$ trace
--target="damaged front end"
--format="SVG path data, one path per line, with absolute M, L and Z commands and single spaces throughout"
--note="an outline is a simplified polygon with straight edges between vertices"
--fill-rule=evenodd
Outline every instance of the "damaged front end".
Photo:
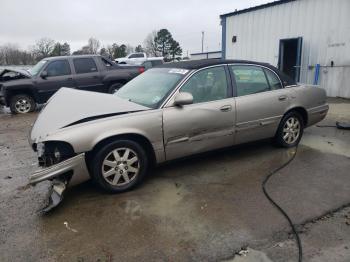
M 68 144 L 64 142 L 50 141 L 43 143 L 38 143 L 33 145 L 33 149 L 37 152 L 40 169 L 34 172 L 29 178 L 29 184 L 34 186 L 36 184 L 46 180 L 52 181 L 52 186 L 50 192 L 50 197 L 48 205 L 41 210 L 46 213 L 61 203 L 63 199 L 63 195 L 67 187 L 82 183 L 90 178 L 86 164 L 84 153 L 79 154 L 75 154 L 72 147 Z
M 26 79 L 30 78 L 31 76 L 28 71 L 26 71 L 22 69 L 15 69 L 7 68 L 0 71 L 0 82 L 6 82 L 15 80 Z

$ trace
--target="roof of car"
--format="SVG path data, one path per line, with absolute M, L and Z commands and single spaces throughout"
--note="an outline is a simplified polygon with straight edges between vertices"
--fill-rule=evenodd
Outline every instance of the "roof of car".
M 73 58 L 77 58 L 92 57 L 97 56 L 95 57 L 100 57 L 100 55 L 92 54 L 86 54 L 82 55 L 78 55 L 62 56 L 56 56 L 43 58 L 46 60 L 53 60 L 60 59 Z
M 239 60 L 219 59 L 205 59 L 201 60 L 193 60 L 176 62 L 168 63 L 164 63 L 166 64 L 155 66 L 158 68 L 177 68 L 193 70 L 204 68 L 210 66 L 212 66 L 224 64 L 243 64 L 258 65 L 266 67 L 272 70 L 278 74 L 281 79 L 286 86 L 296 84 L 296 82 L 292 79 L 283 73 L 281 72 L 275 67 L 267 63 L 258 62 L 246 60 Z
M 168 63 L 158 66 L 159 67 L 172 68 L 193 69 L 198 69 L 210 66 L 224 64 L 229 64 L 233 63 L 238 64 L 254 64 L 261 65 L 269 67 L 272 67 L 269 64 L 245 60 L 238 60 L 218 59 L 205 59 L 201 60 L 193 60 L 176 62 Z

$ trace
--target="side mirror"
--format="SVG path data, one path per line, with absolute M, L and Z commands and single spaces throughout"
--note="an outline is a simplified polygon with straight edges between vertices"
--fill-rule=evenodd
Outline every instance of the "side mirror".
M 176 96 L 174 100 L 174 105 L 179 106 L 181 106 L 191 104 L 193 103 L 193 97 L 191 93 L 185 92 L 179 92 Z
M 43 71 L 40 76 L 41 76 L 41 78 L 45 79 L 49 76 L 48 75 L 47 71 Z

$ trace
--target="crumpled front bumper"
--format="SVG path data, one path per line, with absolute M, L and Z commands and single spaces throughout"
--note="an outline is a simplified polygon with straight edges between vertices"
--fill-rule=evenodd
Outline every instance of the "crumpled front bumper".
M 41 211 L 45 213 L 51 210 L 57 206 L 62 202 L 63 198 L 63 194 L 67 187 L 79 184 L 89 179 L 90 178 L 86 164 L 85 158 L 85 154 L 83 153 L 51 166 L 35 171 L 29 178 L 29 185 L 35 185 L 43 181 L 48 180 L 52 180 L 52 186 L 50 191 L 50 195 L 49 202 Z
M 85 159 L 85 153 L 82 153 L 59 163 L 46 168 L 42 168 L 34 172 L 29 178 L 29 184 L 34 185 L 40 182 L 47 180 L 52 180 L 61 176 L 71 171 L 73 172 L 72 176 L 69 182 L 69 186 L 71 186 L 82 183 L 90 178 L 86 164 Z
M 1 105 L 5 106 L 6 104 L 5 98 L 3 93 L 1 89 L 1 83 L 0 86 L 0 105 Z

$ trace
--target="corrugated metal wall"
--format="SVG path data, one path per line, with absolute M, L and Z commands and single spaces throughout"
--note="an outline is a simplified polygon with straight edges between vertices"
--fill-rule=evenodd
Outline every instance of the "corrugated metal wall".
M 199 60 L 204 59 L 221 58 L 222 56 L 222 55 L 221 51 L 217 51 L 219 52 L 211 52 L 199 53 L 191 54 L 191 60 Z
M 225 57 L 229 59 L 246 59 L 264 62 L 277 66 L 279 53 L 279 43 L 280 39 L 303 37 L 301 65 L 301 73 L 300 82 L 312 84 L 314 79 L 315 68 L 308 68 L 316 64 L 321 64 L 319 83 L 321 87 L 325 88 L 329 96 L 337 96 L 350 98 L 350 0 L 299 0 L 290 2 L 233 16 L 226 17 L 226 30 Z M 232 36 L 237 35 L 237 42 L 232 44 Z M 331 67 L 331 61 L 334 61 L 334 67 Z

